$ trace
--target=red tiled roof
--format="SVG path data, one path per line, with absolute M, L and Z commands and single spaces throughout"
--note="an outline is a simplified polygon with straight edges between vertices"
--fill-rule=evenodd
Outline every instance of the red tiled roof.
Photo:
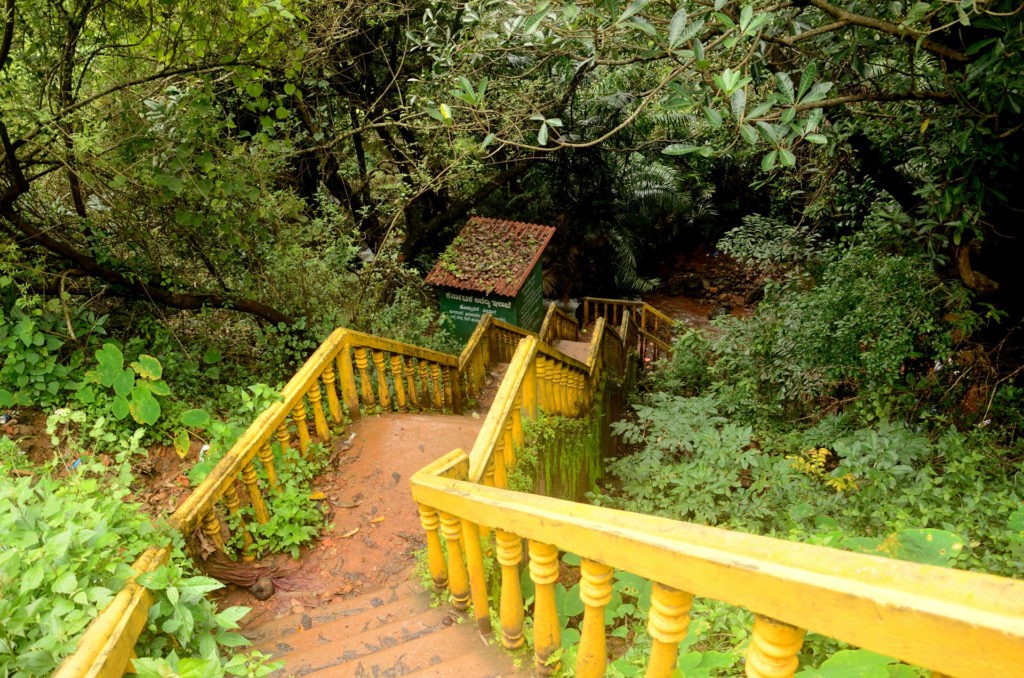
M 509 297 L 516 296 L 555 232 L 555 227 L 493 218 L 471 217 L 466 225 L 438 261 L 425 280 L 431 284 Z

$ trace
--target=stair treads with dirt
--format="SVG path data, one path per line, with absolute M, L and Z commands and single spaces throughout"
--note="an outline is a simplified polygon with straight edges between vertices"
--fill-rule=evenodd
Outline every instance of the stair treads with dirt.
M 313 648 L 280 654 L 275 653 L 275 659 L 285 661 L 285 667 L 273 676 L 304 676 L 315 672 L 323 676 L 400 676 L 440 663 L 445 659 L 483 650 L 483 642 L 472 625 L 455 623 L 451 613 L 441 609 L 429 609 L 414 616 L 387 624 L 346 638 L 333 638 Z M 314 634 L 318 633 L 316 627 L 302 634 Z
M 338 620 L 348 618 L 352 619 L 379 616 L 388 606 L 412 598 L 420 610 L 428 606 L 430 601 L 429 596 L 418 582 L 410 580 L 388 587 L 383 587 L 361 595 L 323 605 L 302 613 L 292 613 L 253 627 L 243 629 L 241 633 L 255 645 L 259 646 L 278 638 L 284 638 L 293 634 Z M 423 603 L 423 596 L 426 596 L 427 603 Z

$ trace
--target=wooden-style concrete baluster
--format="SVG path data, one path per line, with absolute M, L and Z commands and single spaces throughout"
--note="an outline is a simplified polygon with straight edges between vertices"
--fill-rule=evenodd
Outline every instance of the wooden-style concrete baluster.
M 405 377 L 402 362 L 402 356 L 393 353 L 390 357 L 390 364 L 395 392 L 395 403 L 398 410 L 404 412 L 407 410 L 407 403 L 404 384 Z
M 279 444 L 282 456 L 290 446 L 290 435 L 288 429 L 288 420 L 286 416 L 277 428 L 275 435 L 276 439 Z
M 418 369 L 420 381 L 420 401 L 422 409 L 429 409 L 433 402 L 433 398 L 431 391 L 429 367 L 427 361 L 418 358 Z
M 549 367 L 549 361 L 545 358 L 538 355 L 536 359 L 536 372 L 538 395 L 538 404 L 540 409 L 546 412 L 553 412 L 552 391 L 550 380 Z
M 360 419 L 360 407 L 358 391 L 351 353 L 348 346 L 344 346 L 338 356 L 336 362 L 338 373 L 339 386 L 350 420 L 354 421 Z
M 519 536 L 495 529 L 496 557 L 501 569 L 501 593 L 499 609 L 502 631 L 502 646 L 510 651 L 523 647 L 524 641 L 523 631 L 524 615 L 524 607 L 521 589 L 519 566 L 522 559 L 522 541 Z
M 322 396 L 319 381 L 316 379 L 307 394 L 313 414 L 314 422 L 318 440 L 322 443 L 326 443 L 330 441 L 330 432 L 322 403 Z
M 430 362 L 429 367 L 433 397 L 433 404 L 435 409 L 440 410 L 444 409 L 445 404 L 444 393 L 444 388 L 441 377 L 441 371 L 438 363 Z
M 364 408 L 373 408 L 376 403 L 371 380 L 368 369 L 369 365 L 369 359 L 367 353 L 367 349 L 362 347 L 356 347 L 353 351 L 355 366 L 359 376 L 362 404 Z
M 329 364 L 322 376 L 324 387 L 327 395 L 328 409 L 330 413 L 333 424 L 338 425 L 343 424 L 342 411 L 336 387 L 335 386 L 336 378 L 333 366 Z
M 453 366 L 445 368 L 448 375 L 448 382 L 451 387 L 451 406 L 453 414 L 462 414 L 464 409 L 465 393 L 464 381 L 457 368 Z
M 525 436 L 522 423 L 522 397 L 521 394 L 516 397 L 510 417 L 512 436 L 512 441 L 516 449 L 523 449 L 525 442 Z
M 260 446 L 258 453 L 260 460 L 266 472 L 268 481 L 271 491 L 277 492 L 278 486 L 278 478 L 274 464 L 272 448 L 269 439 Z M 283 445 L 287 447 L 287 439 Z M 284 434 L 288 435 L 286 429 Z
M 474 617 L 479 631 L 484 634 L 490 634 L 491 632 L 487 585 L 484 569 L 483 556 L 480 531 L 476 523 L 466 520 L 462 520 L 461 525 L 470 586 L 471 599 Z
M 514 468 L 516 461 L 516 447 L 514 443 L 513 427 L 512 417 L 505 420 L 503 428 L 501 445 L 503 454 L 504 464 L 506 468 Z
M 554 586 L 558 579 L 558 550 L 555 546 L 529 540 L 529 566 L 531 578 L 535 585 L 534 610 L 534 648 L 536 669 L 542 675 L 550 675 L 558 670 L 559 666 L 552 655 L 560 648 L 560 628 L 556 608 Z
M 390 393 L 385 370 L 385 354 L 381 351 L 372 351 L 372 357 L 377 377 L 377 390 L 378 402 L 383 412 L 390 411 L 391 407 L 391 402 Z
M 227 509 L 229 514 L 234 515 L 240 510 L 240 502 L 234 482 L 230 482 L 226 488 L 223 496 L 224 500 L 224 504 Z M 256 559 L 252 551 L 253 540 L 246 527 L 244 520 L 239 519 L 238 528 L 242 531 L 243 543 L 243 560 L 248 561 Z
M 491 456 L 491 464 L 493 464 L 493 486 L 503 489 L 508 489 L 508 464 L 505 462 L 507 457 L 504 448 L 503 438 L 497 442 L 496 448 Z
M 418 506 L 421 525 L 426 533 L 426 537 L 428 561 L 428 567 L 435 590 L 439 592 L 446 588 L 448 580 L 447 571 L 442 547 L 439 534 L 440 523 L 438 512 L 432 508 L 422 505 Z
M 210 506 L 203 515 L 202 520 L 202 531 L 218 550 L 225 551 L 225 544 L 221 532 L 221 524 L 214 506 Z
M 577 657 L 575 674 L 577 678 L 600 678 L 604 676 L 606 663 L 606 641 L 604 619 L 604 607 L 611 601 L 613 571 L 611 567 L 588 560 L 582 560 L 581 565 L 580 596 L 585 608 L 579 648 Z
M 470 596 L 468 573 L 463 558 L 461 542 L 461 523 L 458 518 L 444 512 L 439 512 L 441 527 L 447 545 L 448 561 L 448 581 L 451 603 L 458 611 L 463 611 L 468 608 Z
M 647 629 L 652 639 L 652 648 L 644 678 L 667 678 L 672 675 L 676 664 L 679 643 L 686 638 L 693 595 L 655 582 L 653 586 Z
M 412 408 L 420 408 L 420 402 L 415 377 L 416 370 L 413 357 L 405 357 L 401 359 L 406 380 L 408 399 Z
M 308 456 L 308 450 L 310 442 L 310 437 L 306 418 L 307 416 L 305 406 L 301 398 L 300 398 L 293 409 L 292 418 L 296 426 L 300 452 L 304 458 Z
M 253 508 L 254 516 L 257 522 L 264 525 L 269 519 L 269 514 L 267 510 L 265 502 L 259 488 L 257 472 L 251 459 L 242 468 L 241 472 L 243 484 L 246 488 L 250 503 Z
M 450 372 L 448 368 L 444 366 L 437 366 L 441 381 L 441 389 L 444 409 L 450 409 L 454 411 L 454 385 L 452 381 Z
M 587 385 L 586 381 L 586 377 L 583 373 L 573 371 L 573 385 L 576 396 L 575 411 L 576 416 L 580 414 L 589 406 Z
M 565 416 L 570 416 L 568 377 L 568 368 L 563 365 L 557 365 L 555 374 L 558 414 Z
M 745 665 L 747 678 L 791 678 L 798 667 L 798 654 L 803 642 L 805 630 L 762 616 L 756 616 Z

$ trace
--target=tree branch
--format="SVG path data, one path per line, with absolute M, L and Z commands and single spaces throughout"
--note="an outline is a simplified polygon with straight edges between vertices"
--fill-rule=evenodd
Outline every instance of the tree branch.
M 818 8 L 839 21 L 864 27 L 898 37 L 913 44 L 920 42 L 921 47 L 944 58 L 961 63 L 970 62 L 970 57 L 948 46 L 924 36 L 920 32 L 902 28 L 892 23 L 874 18 L 848 12 L 835 6 L 824 0 L 809 0 L 810 4 Z
M 205 294 L 192 294 L 172 292 L 157 284 L 138 279 L 101 265 L 93 258 L 54 238 L 30 224 L 8 201 L 0 204 L 0 216 L 15 227 L 27 237 L 52 253 L 72 263 L 90 276 L 123 289 L 129 297 L 152 301 L 175 308 L 186 310 L 196 310 L 206 307 L 230 309 L 241 311 L 264 319 L 272 323 L 292 324 L 293 320 L 288 316 L 267 305 L 254 300 L 213 293 Z
M 15 0 L 6 0 L 3 20 L 4 22 L 2 38 L 0 38 L 0 71 L 4 70 L 8 58 L 13 39 L 15 24 Z

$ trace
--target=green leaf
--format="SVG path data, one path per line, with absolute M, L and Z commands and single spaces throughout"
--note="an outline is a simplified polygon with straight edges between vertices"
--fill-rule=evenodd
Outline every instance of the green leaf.
M 795 166 L 796 162 L 796 157 L 789 149 L 779 149 L 779 161 L 782 166 L 791 167 Z
M 722 114 L 717 110 L 705 106 L 703 109 L 703 113 L 709 125 L 713 128 L 717 129 L 721 127 L 723 121 Z
M 670 49 L 675 47 L 680 43 L 680 38 L 687 23 L 688 16 L 685 5 L 681 5 L 672 18 L 669 27 L 668 42 Z
M 202 357 L 202 361 L 207 364 L 213 364 L 219 362 L 223 357 L 220 351 L 216 349 L 211 348 L 204 352 Z
M 296 86 L 292 83 L 286 83 L 283 88 L 286 95 L 290 96 L 295 94 L 296 90 Z
M 621 23 L 633 16 L 645 8 L 649 4 L 650 0 L 634 0 L 630 4 L 618 19 L 616 23 Z
M 742 87 L 733 92 L 731 99 L 731 109 L 737 121 L 741 121 L 743 120 L 746 108 L 746 92 Z
M 539 10 L 527 19 L 523 26 L 523 34 L 531 34 L 537 27 L 543 19 L 547 16 L 549 4 L 548 2 L 543 2 Z
M 12 407 L 15 403 L 14 395 L 9 391 L 4 389 L 0 389 L 0 407 Z
M 113 343 L 105 343 L 95 354 L 98 365 L 96 372 L 98 378 L 101 384 L 107 387 L 112 387 L 115 379 L 122 371 L 124 364 L 123 354 Z
M 158 174 L 154 174 L 153 181 L 155 185 L 167 188 L 167 189 L 176 194 L 179 194 L 183 191 L 184 185 L 183 181 L 179 178 L 172 175 Z
M 131 400 L 129 403 L 129 411 L 134 420 L 140 424 L 153 425 L 159 417 L 161 412 L 160 404 L 154 397 L 150 390 L 141 386 L 136 386 L 131 393 Z
M 786 103 L 794 103 L 795 99 L 794 86 L 792 80 L 788 74 L 784 72 L 780 72 L 775 74 L 777 86 L 779 91 L 783 96 Z
M 126 397 L 130 394 L 135 383 L 135 374 L 132 370 L 126 369 L 122 369 L 118 375 L 114 378 L 112 385 L 115 393 L 119 396 Z
M 883 544 L 882 550 L 897 558 L 924 564 L 940 566 L 950 566 L 963 549 L 963 539 L 955 533 L 939 529 L 903 529 L 890 536 Z
M 111 411 L 115 419 L 119 421 L 128 416 L 129 412 L 129 404 L 125 397 L 117 396 L 113 400 L 111 406 Z
M 886 665 L 896 663 L 894 659 L 865 650 L 839 650 L 821 664 L 818 668 L 798 673 L 795 678 L 888 678 L 889 672 Z
M 678 156 L 685 155 L 701 151 L 703 147 L 689 144 L 671 144 L 662 149 L 661 153 L 668 155 L 674 155 Z
M 210 415 L 206 410 L 200 409 L 190 409 L 181 414 L 181 421 L 183 425 L 192 428 L 202 428 L 208 425 L 210 419 Z
M 131 364 L 132 368 L 137 372 L 139 376 L 148 379 L 160 379 L 164 374 L 164 368 L 160 365 L 160 361 L 152 355 L 147 355 L 144 353 L 138 356 L 138 361 Z
M 543 122 L 540 127 L 537 134 L 537 138 L 539 145 L 544 146 L 547 144 L 548 138 L 548 127 L 546 122 Z
M 76 590 L 78 583 L 76 576 L 73 572 L 68 571 L 62 575 L 53 583 L 52 588 L 53 592 L 68 595 L 72 594 Z
M 777 153 L 776 151 L 771 151 L 762 158 L 761 169 L 765 171 L 769 171 L 775 168 L 776 165 Z
M 812 143 L 819 144 L 827 144 L 828 140 L 826 136 L 821 134 L 807 134 L 804 138 L 808 141 Z
M 796 100 L 802 100 L 804 96 L 810 88 L 814 81 L 817 75 L 817 68 L 816 64 L 812 62 L 806 66 L 801 76 Z

